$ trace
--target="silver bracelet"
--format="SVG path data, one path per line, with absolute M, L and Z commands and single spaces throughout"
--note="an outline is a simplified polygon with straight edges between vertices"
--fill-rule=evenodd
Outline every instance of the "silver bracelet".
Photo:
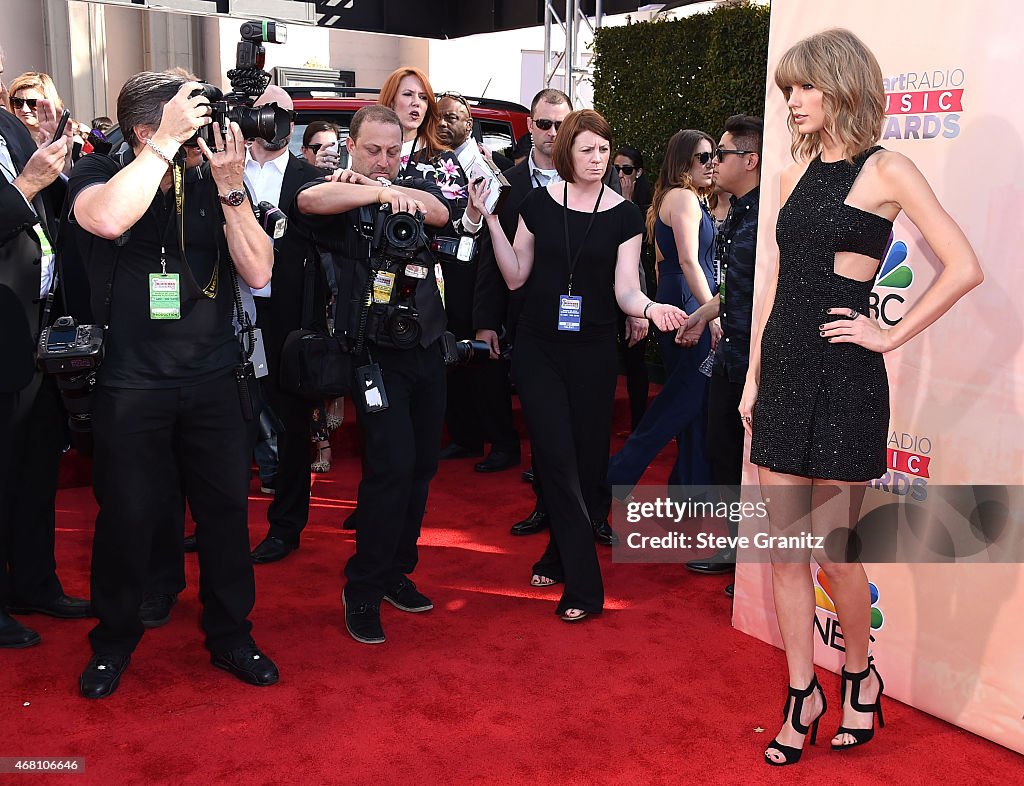
M 146 139 L 144 142 L 146 146 L 152 150 L 170 167 L 173 163 L 172 158 L 170 157 L 154 143 L 153 143 L 151 139 Z

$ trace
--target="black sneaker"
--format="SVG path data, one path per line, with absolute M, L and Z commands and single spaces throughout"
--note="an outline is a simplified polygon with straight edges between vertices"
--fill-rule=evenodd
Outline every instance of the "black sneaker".
M 139 609 L 139 618 L 145 628 L 154 628 L 162 626 L 168 622 L 173 608 L 179 596 L 175 593 L 166 593 L 146 592 Z
M 211 663 L 216 667 L 227 671 L 243 681 L 258 686 L 268 686 L 277 683 L 279 679 L 278 669 L 271 659 L 264 654 L 252 643 L 248 643 L 231 650 L 211 654 Z
M 403 579 L 396 587 L 385 593 L 384 599 L 400 610 L 413 613 L 429 611 L 434 607 L 432 601 L 417 590 L 416 586 L 410 579 Z
M 366 603 L 350 604 L 347 599 L 347 595 L 344 590 L 342 596 L 345 613 L 345 622 L 347 630 L 354 639 L 362 643 L 371 644 L 384 643 L 386 639 L 381 624 L 379 603 Z

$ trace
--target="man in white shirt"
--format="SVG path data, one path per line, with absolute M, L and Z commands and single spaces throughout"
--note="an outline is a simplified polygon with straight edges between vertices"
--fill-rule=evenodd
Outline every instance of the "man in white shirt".
M 267 287 L 254 291 L 258 325 L 262 331 L 269 373 L 261 382 L 265 398 L 281 427 L 277 434 L 278 463 L 274 496 L 267 513 L 269 528 L 267 536 L 252 552 L 252 560 L 257 564 L 278 561 L 298 548 L 300 535 L 308 519 L 310 491 L 309 460 L 310 402 L 280 389 L 279 378 L 281 348 L 288 333 L 301 327 L 305 264 L 315 251 L 290 225 L 285 235 L 274 242 L 274 264 L 272 281 Z M 323 171 L 290 154 L 288 150 L 289 137 L 268 142 L 257 139 L 250 146 L 244 169 L 244 180 L 256 204 L 266 201 L 289 213 L 301 185 L 324 176 Z M 291 97 L 280 87 L 270 86 L 256 102 L 256 106 L 272 102 L 285 109 L 293 109 Z
M 483 302 L 478 287 L 477 265 L 479 259 L 491 253 L 486 233 L 475 235 L 482 248 L 471 266 L 448 266 L 449 293 L 446 308 L 450 330 L 460 339 L 471 338 L 487 342 L 491 348 L 491 359 L 482 367 L 453 368 L 449 371 L 446 407 L 446 420 L 451 441 L 442 452 L 441 458 L 456 458 L 480 455 L 485 442 L 492 444 L 488 456 L 474 466 L 478 472 L 492 472 L 504 470 L 520 463 L 519 436 L 514 426 L 506 360 L 501 359 L 498 337 L 502 322 L 488 317 L 494 311 Z M 442 142 L 454 151 L 469 182 L 477 171 L 487 171 L 487 165 L 472 134 L 473 122 L 467 100 L 455 92 L 441 95 L 438 104 L 440 119 L 438 134 Z M 466 278 L 465 286 L 457 286 L 457 276 Z

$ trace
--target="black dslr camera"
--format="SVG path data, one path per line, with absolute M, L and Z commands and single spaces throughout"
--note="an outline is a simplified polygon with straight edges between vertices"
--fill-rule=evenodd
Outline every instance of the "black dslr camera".
M 228 122 L 237 122 L 246 139 L 263 139 L 269 142 L 282 139 L 289 135 L 292 113 L 274 103 L 253 107 L 255 100 L 262 95 L 271 80 L 271 75 L 262 69 L 265 63 L 265 49 L 262 43 L 285 43 L 288 29 L 279 23 L 250 21 L 242 24 L 240 30 L 241 38 L 236 51 L 236 67 L 226 72 L 233 90 L 225 96 L 216 86 L 205 84 L 191 95 L 204 95 L 210 103 L 212 121 L 219 123 L 222 134 L 226 131 Z M 212 123 L 201 128 L 185 145 L 196 146 L 198 138 L 202 138 L 211 149 L 218 147 L 219 140 L 215 140 Z
M 41 332 L 37 350 L 37 365 L 45 373 L 54 375 L 69 417 L 69 425 L 73 435 L 83 435 L 91 431 L 92 396 L 96 385 L 96 372 L 103 358 L 103 328 L 95 325 L 78 325 L 72 316 L 64 316 L 57 319 L 53 325 L 44 328 Z
M 384 204 L 374 214 L 371 245 L 372 255 L 375 259 L 369 285 L 372 289 L 370 317 L 375 329 L 370 332 L 377 344 L 398 349 L 411 349 L 419 343 L 422 333 L 415 301 L 415 293 L 418 283 L 430 276 L 430 269 L 421 253 L 428 249 L 428 241 L 424 228 L 424 216 L 420 213 L 392 212 L 390 205 Z

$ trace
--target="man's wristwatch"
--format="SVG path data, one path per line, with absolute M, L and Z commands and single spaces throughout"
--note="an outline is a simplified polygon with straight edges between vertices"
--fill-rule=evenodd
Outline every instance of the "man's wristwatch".
M 389 188 L 393 185 L 391 180 L 383 176 L 380 176 L 375 179 L 381 186 L 385 188 Z
M 225 195 L 217 194 L 222 204 L 234 207 L 242 205 L 245 200 L 246 196 L 244 191 L 239 189 L 233 189 Z

